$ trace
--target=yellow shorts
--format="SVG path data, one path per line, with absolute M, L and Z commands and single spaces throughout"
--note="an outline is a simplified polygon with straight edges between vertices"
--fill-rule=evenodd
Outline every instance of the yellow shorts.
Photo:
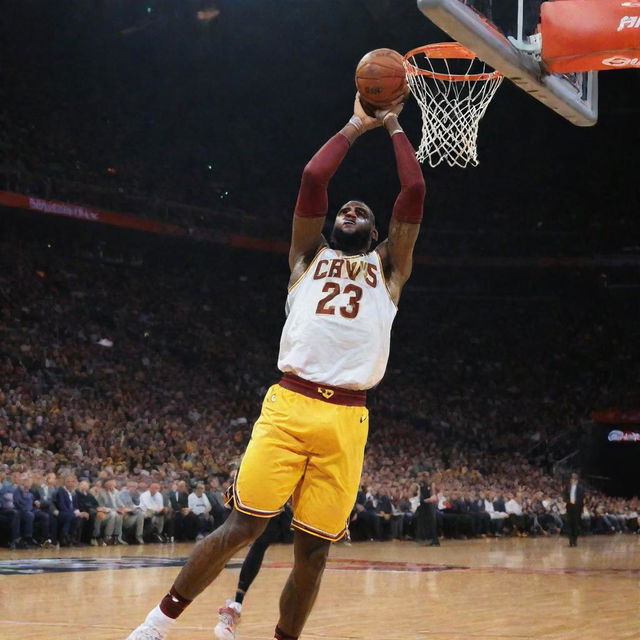
M 261 517 L 271 517 L 280 513 L 289 496 L 293 496 L 293 527 L 331 541 L 338 541 L 344 536 L 349 516 L 355 502 L 362 470 L 364 451 L 368 433 L 368 410 L 363 406 L 349 406 L 334 404 L 306 396 L 276 384 L 269 389 L 263 402 L 261 414 L 254 427 L 234 485 L 234 507 L 244 513 Z

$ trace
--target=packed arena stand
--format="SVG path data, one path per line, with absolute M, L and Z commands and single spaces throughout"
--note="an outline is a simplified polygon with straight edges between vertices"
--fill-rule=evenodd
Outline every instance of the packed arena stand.
M 135 263 L 108 260 L 98 251 L 88 252 L 58 235 L 52 240 L 34 233 L 32 239 L 1 243 L 0 291 L 2 298 L 0 382 L 0 535 L 8 546 L 136 543 L 195 539 L 220 525 L 227 515 L 223 495 L 248 440 L 265 389 L 277 376 L 274 365 L 284 306 L 286 275 L 279 258 L 230 251 L 203 258 L 203 249 L 160 244 Z M 627 348 L 638 329 L 619 316 L 600 315 L 590 302 L 545 299 L 542 313 L 539 301 L 523 298 L 488 301 L 433 295 L 408 287 L 405 308 L 395 333 L 421 335 L 425 348 L 413 351 L 410 340 L 399 340 L 385 380 L 371 395 L 372 424 L 360 493 L 352 515 L 351 529 L 355 539 L 424 538 L 415 513 L 421 505 L 419 484 L 434 483 L 438 493 L 437 517 L 440 533 L 455 538 L 488 535 L 544 535 L 561 532 L 566 518 L 562 493 L 563 476 L 556 462 L 575 449 L 582 422 L 592 407 L 618 401 L 632 392 L 637 373 Z M 637 532 L 638 499 L 611 498 L 592 488 L 582 518 L 584 530 L 594 533 Z

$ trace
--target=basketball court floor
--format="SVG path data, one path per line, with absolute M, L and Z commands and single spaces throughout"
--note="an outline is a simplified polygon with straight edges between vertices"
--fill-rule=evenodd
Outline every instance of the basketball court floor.
M 579 548 L 569 548 L 565 539 L 482 539 L 466 541 L 445 541 L 441 547 L 424 547 L 408 542 L 338 544 L 333 547 L 319 598 L 301 640 L 483 640 L 506 639 L 619 640 L 640 638 L 640 535 L 581 538 Z M 20 552 L 0 551 L 0 639 L 7 640 L 123 640 L 165 593 L 192 545 L 178 544 Z M 276 545 L 268 549 L 264 566 L 247 597 L 237 640 L 271 640 L 276 621 L 279 593 L 291 566 L 292 545 Z M 234 594 L 241 561 L 240 556 L 231 562 L 216 582 L 185 612 L 171 638 L 189 640 L 212 640 L 217 606 Z

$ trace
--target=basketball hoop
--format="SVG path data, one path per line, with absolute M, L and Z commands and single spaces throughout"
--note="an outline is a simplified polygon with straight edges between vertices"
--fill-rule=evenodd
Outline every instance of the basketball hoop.
M 465 167 L 470 164 L 477 166 L 477 136 L 479 123 L 504 77 L 497 71 L 490 70 L 473 52 L 456 42 L 447 42 L 428 45 L 413 49 L 404 56 L 408 83 L 422 113 L 422 137 L 416 156 L 420 163 L 427 160 L 432 168 L 445 161 L 451 166 Z

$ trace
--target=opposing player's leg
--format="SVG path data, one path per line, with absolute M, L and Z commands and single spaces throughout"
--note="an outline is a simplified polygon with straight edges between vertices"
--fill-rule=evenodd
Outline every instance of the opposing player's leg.
M 243 563 L 240 573 L 235 601 L 241 604 L 247 592 L 261 568 L 265 553 L 271 542 L 271 537 L 267 530 L 253 543 Z

